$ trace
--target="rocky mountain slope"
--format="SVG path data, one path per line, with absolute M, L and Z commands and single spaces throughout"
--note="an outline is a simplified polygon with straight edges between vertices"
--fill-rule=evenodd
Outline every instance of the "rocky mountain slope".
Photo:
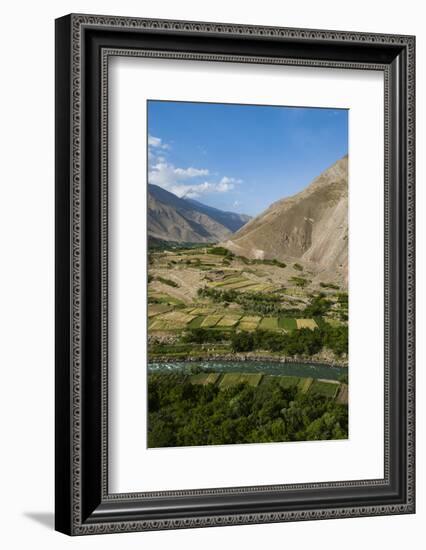
M 348 272 L 348 159 L 346 155 L 326 170 L 301 192 L 291 197 L 282 199 L 274 203 L 265 211 L 251 220 L 222 245 L 238 255 L 254 259 L 275 259 L 285 262 L 296 261 L 308 269 L 314 277 L 347 286 Z
M 202 204 L 197 201 L 181 198 L 158 186 L 149 184 L 148 189 L 148 236 L 154 239 L 178 242 L 190 242 L 199 243 L 218 242 L 228 238 L 235 231 L 241 228 L 251 217 L 219 210 Z

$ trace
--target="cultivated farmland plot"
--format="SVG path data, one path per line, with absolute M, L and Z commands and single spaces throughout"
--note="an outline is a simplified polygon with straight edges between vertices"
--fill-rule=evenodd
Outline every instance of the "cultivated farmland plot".
M 245 316 L 241 318 L 241 319 L 238 326 L 239 329 L 244 331 L 253 331 L 257 328 L 260 321 L 261 321 L 261 317 L 259 316 Z
M 318 326 L 314 319 L 298 319 L 296 320 L 298 329 L 307 328 L 313 330 L 317 328 L 318 328 Z
M 293 318 L 288 318 L 280 317 L 279 320 L 278 324 L 279 328 L 283 329 L 287 331 L 291 331 L 297 329 L 297 323 L 295 319 Z
M 251 290 L 255 285 L 256 287 L 257 283 L 252 281 L 246 280 L 238 282 L 237 282 L 227 285 L 221 288 L 235 290 Z
M 247 287 L 244 290 L 252 292 L 271 292 L 275 290 L 276 288 L 274 285 L 262 283 L 253 283 L 253 286 Z
M 312 394 L 322 395 L 329 398 L 335 398 L 338 392 L 339 388 L 339 383 L 332 383 L 324 381 L 319 380 L 315 380 L 312 384 L 308 392 Z
M 298 386 L 302 393 L 307 393 L 309 390 L 313 382 L 313 379 L 311 378 L 301 378 Z
M 165 313 L 171 310 L 171 306 L 167 304 L 149 304 L 148 309 L 148 317 L 152 317 L 162 313 Z
M 153 300 L 158 301 L 162 303 L 173 305 L 182 305 L 183 303 L 182 301 L 165 293 L 155 292 L 150 292 L 152 291 L 148 292 L 148 300 Z
M 258 374 L 230 373 L 226 373 L 223 377 L 219 385 L 221 389 L 225 389 L 234 385 L 242 383 L 246 383 L 252 386 L 256 387 L 260 382 L 262 378 L 262 374 Z
M 201 323 L 201 327 L 206 328 L 211 328 L 217 325 L 220 320 L 222 319 L 222 315 L 210 315 L 206 317 L 205 318 Z
M 202 324 L 205 318 L 205 317 L 201 315 L 197 315 L 190 323 L 187 324 L 187 328 L 194 329 L 203 327 L 202 326 Z
M 197 307 L 195 308 L 190 310 L 189 313 L 197 315 L 203 315 L 207 316 L 208 315 L 213 314 L 217 311 L 214 309 L 202 307 Z
M 175 322 L 179 324 L 186 324 L 192 321 L 196 316 L 196 315 L 184 313 L 186 312 L 176 311 L 174 311 L 166 313 L 161 316 L 161 319 L 167 322 L 171 323 Z
M 225 287 L 247 281 L 244 277 L 231 275 L 233 276 L 228 276 L 223 278 L 223 280 L 218 281 L 211 284 L 212 287 L 220 288 Z
M 260 384 L 267 384 L 271 382 L 277 383 L 285 389 L 294 388 L 303 393 L 308 393 L 314 395 L 319 395 L 336 401 L 340 403 L 347 403 L 348 399 L 347 384 L 341 384 L 337 381 L 307 378 L 301 378 L 296 376 L 276 375 L 265 375 L 261 373 L 224 373 L 213 372 L 209 373 L 201 373 L 189 376 L 191 383 L 197 385 L 218 384 L 220 389 L 224 390 L 235 385 L 244 383 L 256 387 Z
M 264 330 L 277 330 L 278 328 L 278 318 L 276 317 L 264 317 L 261 322 L 260 324 L 260 328 Z
M 190 378 L 191 384 L 202 385 L 213 384 L 217 383 L 222 374 L 219 373 L 202 373 L 194 375 L 193 374 Z
M 217 324 L 218 327 L 232 327 L 236 325 L 239 321 L 241 316 L 225 315 Z

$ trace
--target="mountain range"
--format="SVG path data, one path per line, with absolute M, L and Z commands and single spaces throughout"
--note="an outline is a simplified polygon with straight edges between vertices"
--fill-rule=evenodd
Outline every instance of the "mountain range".
M 197 201 L 187 198 L 182 198 L 156 185 L 148 184 L 148 237 L 155 240 L 173 241 L 180 243 L 208 243 L 218 242 L 228 238 L 250 220 L 250 216 L 220 210 L 203 204 Z
M 253 259 L 275 259 L 286 262 L 297 261 L 312 271 L 314 275 L 321 274 L 321 279 L 339 282 L 346 286 L 348 277 L 348 157 L 346 156 L 339 160 L 311 182 L 304 190 L 294 196 L 282 199 L 274 203 L 262 213 L 248 222 L 227 240 L 220 244 L 237 255 Z
M 177 242 L 218 243 L 227 248 L 236 255 L 254 259 L 275 259 L 286 263 L 298 262 L 314 277 L 347 286 L 348 278 L 348 157 L 344 156 L 310 183 L 304 190 L 293 196 L 281 199 L 271 205 L 263 212 L 254 218 L 244 215 L 212 208 L 192 199 L 178 197 L 162 188 L 152 184 L 148 184 L 148 234 L 151 239 Z

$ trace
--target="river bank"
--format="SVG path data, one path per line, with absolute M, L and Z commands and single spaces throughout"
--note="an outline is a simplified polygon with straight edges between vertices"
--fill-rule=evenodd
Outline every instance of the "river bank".
M 176 356 L 170 355 L 158 355 L 149 360 L 150 363 L 166 363 L 170 362 L 185 363 L 210 362 L 216 362 L 220 361 L 229 362 L 244 362 L 248 361 L 257 362 L 268 362 L 284 364 L 302 364 L 306 363 L 320 366 L 341 368 L 348 369 L 348 361 L 328 361 L 321 358 L 301 356 L 291 356 L 293 357 L 268 355 L 251 352 L 247 353 L 219 354 L 205 354 L 185 356 L 180 355 Z
M 153 361 L 148 364 L 148 374 L 160 374 L 181 373 L 186 374 L 203 373 L 221 373 L 230 374 L 234 373 L 245 374 L 255 373 L 259 374 L 281 376 L 294 376 L 303 378 L 336 380 L 338 381 L 347 376 L 347 368 L 334 365 L 327 365 L 319 363 L 271 360 L 270 358 L 246 358 L 239 356 L 238 359 L 229 360 L 229 356 L 227 359 L 206 360 L 206 359 L 197 360 L 193 358 L 189 361 L 180 360 L 176 361 L 168 359 L 163 361 Z

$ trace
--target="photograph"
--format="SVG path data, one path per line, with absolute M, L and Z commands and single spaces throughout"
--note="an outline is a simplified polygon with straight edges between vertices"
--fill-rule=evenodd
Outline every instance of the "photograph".
M 348 202 L 349 192 L 348 109 L 307 106 L 263 105 L 152 100 L 147 101 L 146 153 L 147 157 L 147 199 L 147 318 L 148 364 L 140 367 L 147 370 L 148 448 L 338 440 L 348 439 L 349 354 L 348 345 L 349 317 L 348 267 L 349 249 Z
M 7 233 L 35 240 L 29 255 L 14 251 L 24 274 L 40 261 L 40 232 L 23 230 L 22 220 L 36 218 L 52 231 L 53 223 L 36 208 L 35 195 L 55 213 L 55 245 L 47 238 L 49 254 L 33 294 L 41 306 L 34 309 L 8 291 L 14 313 L 6 316 L 9 325 L 16 318 L 20 340 L 11 345 L 11 367 L 22 349 L 44 358 L 53 341 L 40 319 L 27 325 L 48 335 L 45 351 L 22 339 L 22 324 L 32 312 L 47 311 L 42 285 L 53 288 L 45 266 L 55 265 L 54 317 L 48 323 L 55 332 L 55 427 L 52 431 L 52 407 L 33 383 L 36 378 L 49 392 L 53 384 L 51 369 L 35 369 L 33 357 L 17 363 L 18 380 L 4 387 L 24 387 L 25 395 L 17 400 L 23 423 L 31 422 L 40 403 L 46 404 L 49 459 L 41 455 L 33 481 L 43 485 L 33 495 L 50 486 L 39 472 L 54 473 L 55 507 L 54 530 L 70 536 L 103 535 L 122 534 L 123 546 L 135 544 L 129 533 L 142 531 L 147 537 L 170 533 L 166 547 L 185 544 L 205 528 L 222 533 L 225 548 L 242 539 L 232 526 L 256 532 L 256 524 L 270 524 L 271 541 L 280 528 L 290 542 L 316 544 L 330 524 L 336 544 L 359 548 L 359 521 L 389 549 L 405 545 L 416 514 L 415 292 L 416 61 L 416 31 L 421 32 L 420 18 L 399 10 L 397 16 L 383 18 L 383 6 L 367 10 L 327 10 L 312 1 L 309 10 L 245 9 L 242 17 L 206 12 L 203 2 L 190 9 L 167 2 L 170 6 L 132 15 L 71 13 L 58 7 L 55 22 L 55 124 L 40 124 L 41 99 L 33 110 L 29 156 L 22 153 L 22 129 L 12 115 L 20 158 L 12 159 L 8 188 L 17 193 L 18 211 L 4 201 L 13 218 Z M 33 177 L 40 157 L 50 161 L 40 173 L 54 176 L 56 197 L 43 196 Z M 23 503 L 18 533 L 30 533 L 29 524 L 52 504 L 50 495 L 44 508 Z M 52 34 L 38 16 L 29 20 L 52 51 Z M 52 56 L 46 49 L 36 70 L 53 80 Z M 32 444 L 21 427 L 13 430 L 25 457 Z M 27 89 L 30 67 L 25 71 L 5 70 Z M 55 163 L 46 157 L 46 140 L 55 138 Z M 208 536 L 205 546 L 217 548 L 219 539 Z M 39 420 L 31 431 L 40 446 Z M 5 270 L 20 284 L 19 269 Z M 265 539 L 249 535 L 254 549 Z M 45 102 L 53 116 L 51 92 Z M 18 177 L 25 168 L 30 177 Z

